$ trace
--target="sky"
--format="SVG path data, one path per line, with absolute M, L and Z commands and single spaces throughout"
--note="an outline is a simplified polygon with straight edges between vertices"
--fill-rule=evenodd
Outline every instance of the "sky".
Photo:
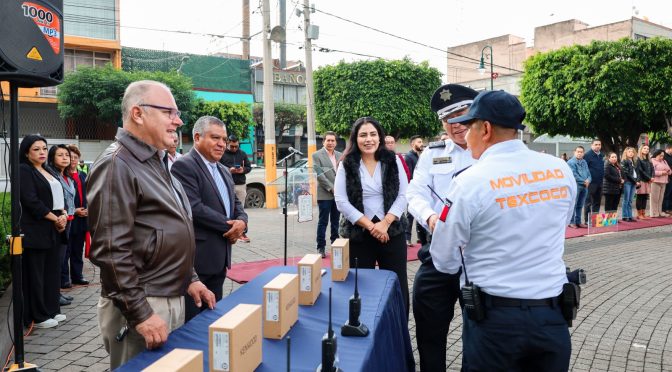
M 511 33 L 524 38 L 532 46 L 535 27 L 571 19 L 577 19 L 594 26 L 625 20 L 635 16 L 672 28 L 672 0 L 558 0 L 554 1 L 448 0 L 414 0 L 409 2 L 372 0 L 314 0 L 316 12 L 311 14 L 311 23 L 319 26 L 319 39 L 312 42 L 315 47 L 339 51 L 313 53 L 313 67 L 372 58 L 399 59 L 407 57 L 417 62 L 427 61 L 442 72 L 446 73 L 446 48 Z M 174 51 L 197 54 L 242 53 L 242 0 L 120 0 L 121 40 L 122 46 Z M 298 47 L 303 44 L 303 17 L 298 17 L 293 10 L 302 8 L 303 2 L 298 0 L 287 0 L 287 60 L 305 60 L 305 51 Z M 261 0 L 250 0 L 250 35 L 258 34 L 251 39 L 251 55 L 262 56 L 262 37 L 258 32 L 262 30 Z M 279 24 L 279 0 L 270 0 L 272 26 Z M 360 23 L 379 30 L 426 45 L 422 46 L 353 24 L 337 17 Z M 279 47 L 274 42 L 272 52 L 274 58 L 279 57 Z M 152 30 L 175 30 L 188 32 L 178 33 Z M 203 34 L 224 35 L 215 37 Z

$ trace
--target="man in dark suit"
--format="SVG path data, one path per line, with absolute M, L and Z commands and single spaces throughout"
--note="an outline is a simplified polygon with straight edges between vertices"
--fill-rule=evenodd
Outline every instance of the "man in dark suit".
M 240 201 L 235 196 L 233 179 L 228 169 L 219 162 L 225 150 L 227 134 L 223 121 L 211 116 L 205 116 L 198 119 L 194 125 L 193 132 L 194 147 L 186 155 L 176 160 L 170 171 L 183 185 L 191 205 L 196 244 L 195 270 L 200 279 L 215 295 L 217 302 L 223 297 L 223 283 L 226 276 L 226 271 L 231 265 L 232 246 L 246 229 L 248 217 Z M 186 322 L 201 311 L 190 298 L 185 298 Z

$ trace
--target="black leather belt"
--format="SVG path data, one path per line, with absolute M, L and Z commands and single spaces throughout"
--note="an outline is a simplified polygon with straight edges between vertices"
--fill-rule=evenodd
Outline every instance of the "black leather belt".
M 558 299 L 557 297 L 542 299 L 521 299 L 501 297 L 492 295 L 482 292 L 484 299 L 485 304 L 495 307 L 555 307 L 558 303 Z

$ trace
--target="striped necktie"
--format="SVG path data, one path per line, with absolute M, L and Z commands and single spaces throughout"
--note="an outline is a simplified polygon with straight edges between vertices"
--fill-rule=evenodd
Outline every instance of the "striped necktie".
M 211 173 L 221 197 L 225 207 L 226 215 L 230 218 L 230 199 L 227 187 L 223 179 L 221 174 L 217 168 L 217 164 L 209 163 L 208 164 L 210 167 Z

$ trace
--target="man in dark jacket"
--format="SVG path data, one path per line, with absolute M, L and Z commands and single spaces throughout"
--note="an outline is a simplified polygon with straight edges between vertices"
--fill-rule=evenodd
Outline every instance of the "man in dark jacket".
M 588 187 L 588 192 L 585 203 L 584 214 L 584 221 L 590 221 L 588 213 L 598 213 L 600 210 L 602 195 L 602 190 L 604 174 L 604 154 L 601 153 L 601 141 L 598 139 L 594 139 L 591 144 L 591 149 L 585 154 L 584 159 L 587 163 L 591 177 L 591 182 Z
M 181 326 L 184 320 L 184 292 L 188 293 L 199 307 L 204 302 L 212 309 L 215 305 L 215 296 L 199 279 L 194 270 L 195 238 L 187 195 L 179 182 L 171 176 L 163 162 L 164 152 L 173 142 L 173 134 L 182 123 L 174 98 L 166 85 L 153 81 L 136 81 L 127 86 L 122 102 L 123 127 L 118 130 L 116 140 L 98 158 L 91 169 L 87 185 L 89 219 L 92 241 L 90 256 L 92 263 L 100 268 L 101 297 L 97 306 L 99 327 L 104 346 L 110 357 L 111 371 L 146 349 L 160 348 L 167 340 L 169 332 Z
M 410 173 L 410 179 L 412 179 L 414 170 L 420 156 L 424 148 L 423 140 L 419 135 L 415 135 L 410 138 L 411 149 L 405 156 L 405 161 Z M 410 213 L 407 213 L 408 223 L 405 234 L 406 236 L 407 245 L 411 245 L 413 241 L 411 241 L 414 218 Z M 416 230 L 421 244 L 423 245 L 427 243 L 427 235 L 424 229 L 417 225 Z
M 243 210 L 241 202 L 235 197 L 233 180 L 228 170 L 219 162 L 224 152 L 226 135 L 226 130 L 222 121 L 212 116 L 204 116 L 197 120 L 193 128 L 194 147 L 186 154 L 174 163 L 171 172 L 182 184 L 188 197 L 193 215 L 196 248 L 195 257 L 195 269 L 200 279 L 215 295 L 217 302 L 223 297 L 223 286 L 227 270 L 231 266 L 232 244 L 236 242 L 247 226 L 248 216 Z M 194 303 L 186 299 L 186 322 L 201 312 Z
M 234 191 L 236 196 L 242 205 L 245 206 L 246 194 L 246 174 L 250 173 L 251 169 L 251 164 L 246 153 L 240 149 L 240 143 L 238 137 L 232 134 L 228 138 L 226 150 L 220 161 L 224 165 L 228 168 L 232 176 L 234 183 Z M 250 240 L 244 232 L 238 240 L 249 244 Z
M 662 211 L 669 214 L 672 214 L 672 176 L 669 176 L 664 195 L 662 206 Z M 665 146 L 664 159 L 667 163 L 670 168 L 672 168 L 672 143 Z

